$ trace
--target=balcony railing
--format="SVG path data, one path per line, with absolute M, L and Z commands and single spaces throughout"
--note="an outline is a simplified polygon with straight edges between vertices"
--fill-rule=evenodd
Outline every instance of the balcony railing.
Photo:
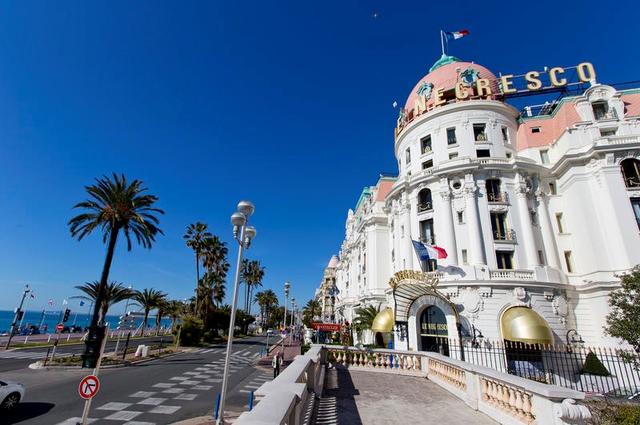
M 517 242 L 516 241 L 516 232 L 513 230 L 500 231 L 498 230 L 493 232 L 494 240 L 501 241 Z
M 422 150 L 422 155 L 427 154 L 432 152 L 432 148 L 429 146 L 423 146 L 421 150 Z
M 508 203 L 508 194 L 504 192 L 488 192 L 487 194 L 487 198 L 489 203 Z
M 430 235 L 432 236 L 424 237 L 420 237 L 420 242 L 422 242 L 424 244 L 430 245 L 434 245 L 436 244 L 435 239 L 435 235 Z
M 432 201 L 425 201 L 423 202 L 419 202 L 417 208 L 418 208 L 418 212 L 424 212 L 433 210 L 433 208 Z
M 527 270 L 489 270 L 489 276 L 491 280 L 523 280 L 530 281 L 534 280 L 534 272 Z
M 594 111 L 594 115 L 596 120 L 599 120 L 618 119 L 618 116 L 615 109 L 609 109 L 606 111 L 598 112 Z
M 640 178 L 638 177 L 633 176 L 631 177 L 625 177 L 625 186 L 628 188 L 632 188 L 637 189 L 635 188 L 640 188 Z
M 484 143 L 488 141 L 486 133 L 483 132 L 481 133 L 476 134 L 475 139 L 476 142 Z

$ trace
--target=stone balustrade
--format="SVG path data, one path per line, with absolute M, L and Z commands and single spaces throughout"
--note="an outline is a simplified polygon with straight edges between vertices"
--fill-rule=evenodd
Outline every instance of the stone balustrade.
M 364 349 L 355 347 L 314 345 L 305 355 L 299 356 L 274 380 L 263 385 L 255 393 L 259 403 L 251 412 L 243 413 L 235 423 L 239 425 L 278 424 L 297 425 L 302 423 L 308 404 L 314 393 L 321 394 L 323 386 L 325 365 L 364 371 L 404 375 L 423 376 L 465 402 L 469 408 L 482 412 L 499 423 L 509 425 L 555 425 L 582 424 L 591 417 L 589 410 L 577 402 L 585 398 L 584 393 L 556 386 L 549 385 L 447 357 L 436 353 L 380 349 Z
M 489 276 L 491 280 L 527 280 L 529 281 L 534 280 L 535 276 L 534 271 L 524 270 L 489 270 Z

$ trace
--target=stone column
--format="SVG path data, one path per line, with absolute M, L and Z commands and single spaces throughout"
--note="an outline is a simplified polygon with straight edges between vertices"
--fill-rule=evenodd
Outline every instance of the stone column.
M 464 189 L 464 193 L 468 224 L 469 233 L 470 263 L 476 265 L 486 265 L 486 258 L 484 250 L 482 233 L 477 203 L 477 187 L 474 181 L 466 181 Z
M 516 235 L 518 242 L 524 246 L 525 255 L 527 268 L 533 268 L 540 265 L 535 244 L 535 241 L 528 207 L 527 196 L 528 189 L 522 182 L 516 189 L 517 207 L 519 216 L 519 220 L 521 224 L 520 235 Z
M 414 256 L 415 256 L 412 242 L 413 232 L 412 233 L 411 219 L 412 205 L 408 193 L 406 193 L 401 205 L 402 207 L 402 222 L 404 226 L 404 239 L 402 242 L 404 258 L 406 259 L 406 270 L 413 270 Z
M 539 189 L 536 192 L 536 198 L 539 204 L 539 213 L 538 213 L 544 247 L 547 260 L 549 266 L 558 270 L 562 270 L 560 263 L 559 255 L 549 214 L 546 196 L 544 192 Z
M 452 206 L 450 189 L 449 189 L 448 185 L 441 190 L 440 194 L 443 200 L 442 206 L 444 210 L 441 214 L 437 215 L 443 218 L 445 233 L 443 236 L 443 240 L 442 245 L 438 244 L 447 250 L 448 256 L 447 260 L 449 264 L 456 265 L 458 264 L 457 248 L 454 223 L 452 212 Z

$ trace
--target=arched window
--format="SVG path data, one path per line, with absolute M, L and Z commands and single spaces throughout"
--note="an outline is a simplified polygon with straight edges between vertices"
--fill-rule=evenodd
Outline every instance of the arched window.
M 495 202 L 506 202 L 506 195 L 501 190 L 501 181 L 498 179 L 486 179 L 486 189 L 488 202 L 492 203 Z
M 627 158 L 621 162 L 621 168 L 626 188 L 640 188 L 640 161 L 636 159 L 631 158 Z
M 418 212 L 428 211 L 433 209 L 432 197 L 430 189 L 426 188 L 420 191 L 418 195 Z

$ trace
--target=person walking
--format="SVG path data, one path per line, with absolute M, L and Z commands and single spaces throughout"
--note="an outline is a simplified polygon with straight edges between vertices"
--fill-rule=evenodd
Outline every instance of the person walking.
M 280 353 L 278 353 L 273 356 L 272 360 L 272 364 L 274 375 L 274 379 L 279 375 L 280 371 L 281 360 L 280 359 Z

